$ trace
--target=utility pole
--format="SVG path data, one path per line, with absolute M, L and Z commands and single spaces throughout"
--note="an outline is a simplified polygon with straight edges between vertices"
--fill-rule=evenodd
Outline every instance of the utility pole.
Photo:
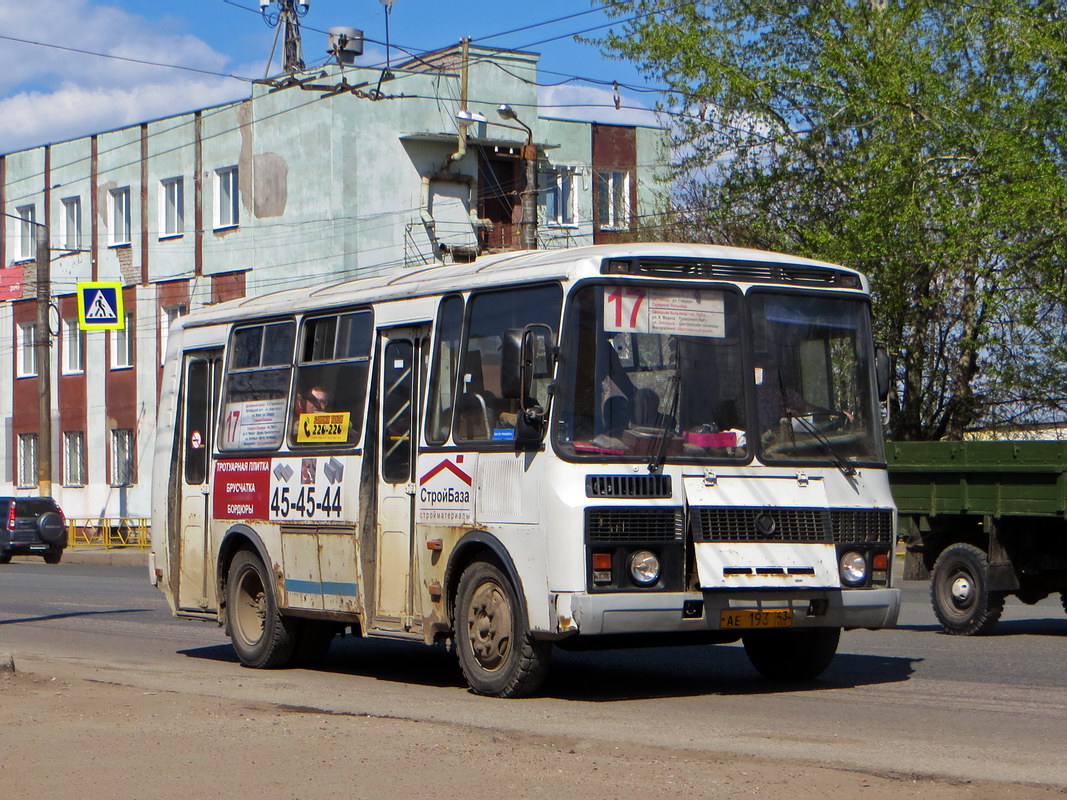
M 290 73 L 304 70 L 305 66 L 302 56 L 301 36 L 299 18 L 305 17 L 310 8 L 310 0 L 260 0 L 261 13 L 268 26 L 272 28 L 277 27 L 284 31 L 283 52 L 283 70 Z M 274 14 L 267 10 L 276 3 L 279 10 Z
M 42 496 L 52 496 L 52 479 L 51 370 L 51 337 L 49 325 L 50 295 L 50 247 L 48 227 L 39 223 L 35 223 L 36 289 L 36 340 L 35 344 L 37 365 L 39 394 L 38 413 L 38 493 Z
M 498 107 L 497 112 L 502 118 L 515 122 L 527 135 L 527 142 L 522 148 L 522 158 L 525 168 L 525 186 L 521 194 L 521 244 L 524 249 L 534 250 L 537 246 L 537 210 L 536 206 L 537 158 L 537 149 L 533 139 L 532 129 L 521 120 L 511 106 L 504 104 Z

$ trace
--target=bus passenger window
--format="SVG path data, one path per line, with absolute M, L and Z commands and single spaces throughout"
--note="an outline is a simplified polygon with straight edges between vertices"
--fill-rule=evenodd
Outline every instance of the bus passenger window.
M 456 441 L 510 443 L 514 441 L 519 408 L 519 399 L 503 399 L 501 389 L 501 355 L 504 334 L 511 329 L 520 329 L 531 323 L 547 324 L 557 334 L 563 292 L 558 285 L 541 285 L 527 288 L 489 291 L 476 294 L 471 297 L 466 349 L 460 374 L 460 393 L 457 403 L 459 418 L 456 428 Z
M 443 300 L 440 307 L 427 404 L 426 440 L 432 444 L 442 444 L 447 440 L 452 421 L 460 353 L 460 343 L 463 309 L 463 299 L 459 296 L 449 296 Z
M 290 441 L 293 446 L 353 445 L 359 442 L 368 380 L 373 327 L 371 314 L 368 310 L 306 319 L 302 329 L 290 421 Z
M 290 381 L 295 325 L 289 321 L 245 326 L 234 330 L 231 338 L 229 364 L 226 379 L 225 401 L 219 432 L 219 442 L 221 450 L 251 450 L 274 449 L 281 444 L 285 428 L 287 397 Z

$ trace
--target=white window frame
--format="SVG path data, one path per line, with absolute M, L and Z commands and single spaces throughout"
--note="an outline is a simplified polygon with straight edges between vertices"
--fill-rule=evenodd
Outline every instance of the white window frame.
M 75 251 L 81 250 L 82 244 L 81 226 L 82 222 L 82 209 L 80 196 L 66 197 L 61 200 L 62 207 L 60 239 L 61 247 L 66 250 Z
M 545 224 L 549 227 L 559 227 L 576 228 L 578 216 L 577 211 L 577 180 L 579 173 L 577 166 L 556 166 L 546 174 L 545 201 Z M 553 205 L 555 206 L 555 213 L 550 213 Z
M 17 251 L 15 255 L 15 261 L 27 261 L 36 259 L 36 208 L 35 204 L 16 207 L 16 214 L 20 218 L 18 222 Z
M 186 304 L 178 304 L 176 305 L 160 307 L 160 318 L 159 322 L 160 328 L 160 366 L 165 363 L 169 334 L 170 326 L 175 320 L 188 313 L 188 309 Z
M 134 431 L 130 429 L 112 429 L 110 440 L 110 455 L 111 461 L 110 486 L 128 486 L 133 485 L 135 478 L 135 470 Z
M 598 224 L 600 230 L 627 230 L 630 225 L 630 171 L 621 169 L 599 169 L 597 173 L 597 196 Z
M 84 357 L 85 331 L 80 327 L 80 323 L 77 317 L 62 319 L 63 351 L 62 374 L 79 374 L 84 372 Z
M 36 487 L 38 483 L 38 435 L 34 433 L 19 433 L 18 438 L 17 465 L 17 487 L 22 488 Z
M 111 369 L 128 369 L 134 366 L 136 352 L 135 348 L 136 334 L 134 316 L 132 312 L 125 312 L 125 323 L 123 329 L 110 329 L 111 337 L 110 347 L 111 355 Z
M 36 340 L 37 326 L 34 322 L 18 323 L 17 330 L 18 345 L 17 360 L 17 377 L 35 377 L 38 373 L 37 345 Z
M 159 202 L 159 239 L 165 239 L 181 237 L 184 233 L 184 178 L 180 176 L 160 180 Z
M 80 487 L 85 485 L 87 474 L 85 452 L 85 435 L 83 431 L 64 431 L 63 436 L 64 451 L 63 470 L 63 478 L 64 486 L 71 487 Z
M 215 201 L 214 206 L 214 229 L 237 227 L 240 223 L 239 202 L 239 175 L 237 165 L 215 169 L 214 176 Z
M 130 186 L 110 189 L 109 195 L 111 228 L 109 232 L 110 238 L 109 246 L 116 247 L 131 245 L 131 223 Z

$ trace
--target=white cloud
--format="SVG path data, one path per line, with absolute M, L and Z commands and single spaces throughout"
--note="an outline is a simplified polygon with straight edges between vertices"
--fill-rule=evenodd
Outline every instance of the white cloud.
M 615 109 L 613 89 L 568 84 L 557 86 L 541 87 L 538 91 L 539 112 L 542 116 L 623 125 L 660 126 L 661 122 L 653 111 L 625 94 L 620 97 L 620 109 Z
M 140 61 L 179 65 L 205 71 L 253 77 L 227 67 L 231 58 L 192 34 L 180 33 L 183 22 L 167 17 L 156 21 L 90 0 L 37 0 L 0 5 L 0 31 L 6 36 L 104 54 L 110 58 L 6 40 L 0 47 L 0 153 L 7 152 L 106 130 L 247 96 L 249 85 L 239 80 L 133 62 Z

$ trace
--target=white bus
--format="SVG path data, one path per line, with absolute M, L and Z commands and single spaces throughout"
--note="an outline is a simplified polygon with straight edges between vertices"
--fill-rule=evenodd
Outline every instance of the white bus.
M 842 629 L 894 626 L 901 601 L 891 579 L 896 527 L 880 428 L 879 392 L 888 390 L 888 357 L 872 343 L 867 279 L 847 268 L 786 255 L 714 246 L 641 244 L 491 255 L 476 261 L 289 291 L 207 307 L 177 320 L 169 337 L 156 441 L 150 575 L 178 616 L 214 620 L 226 628 L 240 662 L 255 668 L 314 663 L 337 633 L 452 645 L 472 691 L 497 696 L 529 695 L 544 679 L 552 648 L 741 642 L 756 670 L 773 679 L 814 678 L 831 663 Z

